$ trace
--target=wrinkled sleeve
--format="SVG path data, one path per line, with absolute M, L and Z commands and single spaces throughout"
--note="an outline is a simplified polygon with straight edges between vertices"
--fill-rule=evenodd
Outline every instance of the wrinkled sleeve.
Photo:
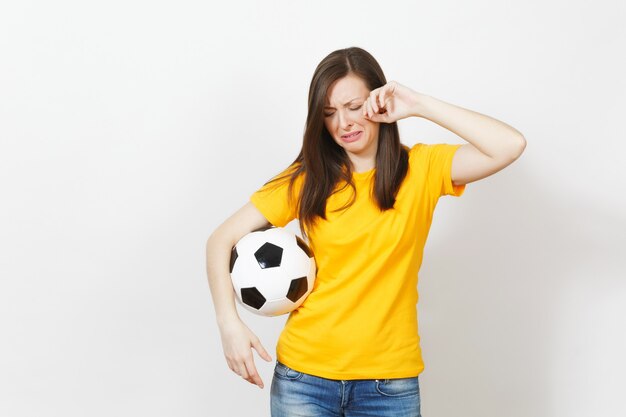
M 441 143 L 439 144 L 426 145 L 428 160 L 428 183 L 431 190 L 432 194 L 438 197 L 448 195 L 459 197 L 464 193 L 467 184 L 459 185 L 454 185 L 451 178 L 452 162 L 455 152 L 463 145 L 459 144 L 451 144 Z
M 296 179 L 292 193 L 292 199 L 288 198 L 289 177 L 283 178 L 273 182 L 266 182 L 251 195 L 249 199 L 271 224 L 278 227 L 283 227 L 297 217 L 295 204 L 298 197 L 298 187 L 301 182 L 301 175 Z M 287 174 L 292 172 L 294 166 L 291 166 L 269 180 L 280 178 Z

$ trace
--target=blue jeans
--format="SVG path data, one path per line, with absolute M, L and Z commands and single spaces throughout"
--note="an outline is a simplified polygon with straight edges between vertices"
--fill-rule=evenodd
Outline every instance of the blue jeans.
M 290 368 L 277 360 L 271 385 L 270 393 L 271 417 L 391 417 L 420 417 L 420 397 L 418 376 L 405 378 L 383 379 L 336 380 L 311 375 Z

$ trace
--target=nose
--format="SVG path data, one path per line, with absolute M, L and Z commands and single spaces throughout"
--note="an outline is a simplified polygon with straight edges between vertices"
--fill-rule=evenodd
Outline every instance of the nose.
M 351 126 L 355 123 L 353 119 L 346 110 L 342 110 L 340 111 L 339 112 L 339 123 L 342 129 L 345 130 L 349 130 L 350 126 Z

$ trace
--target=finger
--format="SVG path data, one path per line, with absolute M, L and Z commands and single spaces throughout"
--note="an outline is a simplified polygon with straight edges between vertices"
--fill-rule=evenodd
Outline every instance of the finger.
M 386 96 L 386 90 L 384 87 L 381 92 L 379 97 L 381 104 L 381 108 L 385 108 L 386 106 L 385 100 Z
M 372 122 L 379 122 L 379 116 L 381 115 L 375 114 L 374 114 L 368 119 Z
M 388 91 L 390 96 L 394 96 L 392 95 L 396 92 L 395 91 L 397 84 L 395 81 L 392 81 L 388 83 L 389 87 L 389 89 Z
M 367 116 L 368 118 L 372 116 L 373 112 L 371 102 L 368 98 L 367 105 Z
M 249 382 L 251 384 L 259 386 L 258 385 L 255 381 L 254 381 L 252 377 L 247 377 L 249 378 L 245 378 L 245 381 Z
M 227 362 L 229 367 L 235 374 L 239 375 L 240 373 L 240 372 L 236 363 L 234 360 L 227 359 Z
M 385 107 L 387 103 L 386 104 L 387 99 L 391 99 L 395 90 L 395 84 L 393 81 L 388 83 L 384 86 L 382 93 L 381 91 L 381 98 L 382 106 Z
M 254 359 L 251 357 L 250 359 L 246 360 L 245 365 L 250 379 L 261 388 L 263 388 L 263 383 L 258 373 L 254 364 Z
M 386 113 L 382 113 L 384 114 L 375 114 L 369 119 L 373 122 L 379 122 L 388 123 L 390 119 L 388 114 Z
M 370 93 L 371 103 L 373 111 L 373 113 L 378 113 L 379 107 L 377 101 L 378 90 L 379 89 L 375 90 Z
M 272 358 L 257 338 L 256 340 L 252 341 L 252 345 L 259 355 L 265 360 L 269 362 L 272 361 Z
M 245 364 L 245 363 L 242 359 L 242 361 L 237 363 L 237 368 L 238 372 L 237 372 L 243 379 L 247 379 L 249 376 Z

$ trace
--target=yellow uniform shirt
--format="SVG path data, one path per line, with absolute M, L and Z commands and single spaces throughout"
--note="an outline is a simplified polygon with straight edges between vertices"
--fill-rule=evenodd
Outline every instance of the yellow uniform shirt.
M 350 200 L 353 190 L 349 186 L 328 198 L 327 205 L 327 220 L 320 219 L 313 230 L 306 230 L 318 267 L 314 288 L 300 307 L 290 313 L 277 345 L 277 359 L 294 370 L 330 379 L 377 379 L 411 377 L 420 374 L 424 368 L 419 341 L 417 312 L 418 290 L 418 273 L 433 213 L 439 197 L 445 195 L 462 196 L 466 185 L 454 186 L 451 180 L 452 156 L 461 145 L 416 143 L 409 151 L 409 170 L 398 192 L 394 208 L 381 213 L 369 195 L 376 169 L 354 174 L 357 196 L 353 205 L 342 211 L 332 212 Z M 279 187 L 263 186 L 250 196 L 250 200 L 273 226 L 283 227 L 296 217 L 295 207 L 288 203 L 286 182 Z M 296 199 L 302 182 L 297 181 L 294 195 Z

